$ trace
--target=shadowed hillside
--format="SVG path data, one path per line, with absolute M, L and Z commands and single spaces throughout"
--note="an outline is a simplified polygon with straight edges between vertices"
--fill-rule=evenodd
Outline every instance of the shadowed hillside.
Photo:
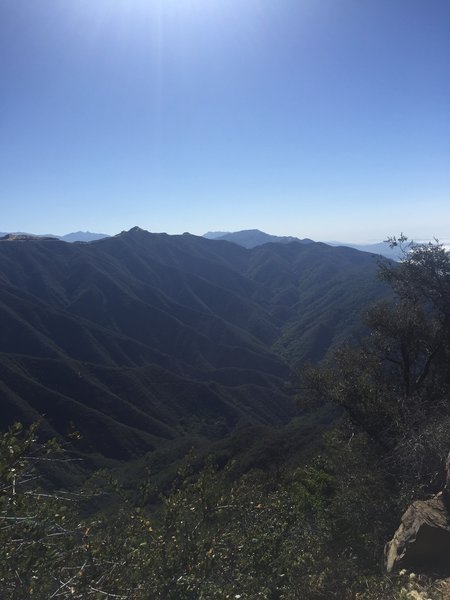
M 286 387 L 292 366 L 302 360 L 323 358 L 332 344 L 358 332 L 356 316 L 382 291 L 374 276 L 376 265 L 375 257 L 346 248 L 336 248 L 314 243 L 267 244 L 251 250 L 223 241 L 209 240 L 187 234 L 180 236 L 154 234 L 135 228 L 117 236 L 85 244 L 72 244 L 50 239 L 6 239 L 0 243 L 0 316 L 2 327 L 0 342 L 0 389 L 3 427 L 16 418 L 28 422 L 45 413 L 48 428 L 63 433 L 73 424 L 83 435 L 85 449 L 114 458 L 128 458 L 156 448 L 162 441 L 193 433 L 215 438 L 243 424 L 281 424 L 290 419 L 295 409 Z

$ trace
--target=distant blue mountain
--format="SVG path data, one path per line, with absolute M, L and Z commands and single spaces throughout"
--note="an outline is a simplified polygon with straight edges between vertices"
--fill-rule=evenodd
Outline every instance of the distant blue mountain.
M 231 233 L 232 232 L 214 231 L 211 232 L 208 232 L 201 236 L 207 239 L 219 239 L 227 235 L 230 235 Z
M 355 244 L 333 241 L 331 242 L 325 242 L 328 244 L 336 247 L 341 246 L 353 248 L 362 251 L 380 255 L 390 259 L 398 261 L 402 258 L 402 250 L 398 247 L 391 248 L 387 242 L 383 242 L 371 244 Z
M 268 234 L 257 229 L 250 230 L 244 230 L 236 232 L 209 232 L 203 235 L 205 238 L 232 242 L 249 249 L 268 243 L 284 243 L 284 244 L 292 242 L 307 243 L 312 243 L 312 240 L 308 239 L 300 239 L 296 237 L 288 236 L 279 236 Z
M 60 239 L 67 242 L 79 242 L 77 241 L 86 242 L 95 241 L 103 238 L 110 237 L 109 235 L 101 233 L 93 233 L 86 231 L 85 232 L 81 231 L 76 231 L 78 232 L 69 233 L 62 236 L 56 236 Z

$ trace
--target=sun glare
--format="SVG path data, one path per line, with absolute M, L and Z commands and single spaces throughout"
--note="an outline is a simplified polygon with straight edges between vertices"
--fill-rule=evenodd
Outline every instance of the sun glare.
M 208 27 L 214 25 L 226 30 L 230 26 L 248 21 L 249 16 L 261 4 L 261 0 L 248 0 L 244 3 L 240 0 L 122 0 L 79 0 L 75 3 L 68 3 L 61 6 L 61 11 L 71 15 L 82 28 L 87 36 L 101 34 L 112 35 L 116 32 L 121 32 L 126 36 L 132 31 L 143 26 L 149 31 L 159 32 L 169 30 L 177 31 L 181 33 L 191 33 L 198 28 Z
M 199 15 L 211 15 L 222 13 L 234 4 L 234 8 L 237 3 L 232 1 L 226 2 L 222 0 L 120 0 L 96 0 L 96 3 L 88 2 L 82 2 L 86 5 L 86 10 L 105 13 L 110 15 L 127 16 L 133 15 L 134 17 L 157 15 L 168 17 L 182 16 L 184 18 Z

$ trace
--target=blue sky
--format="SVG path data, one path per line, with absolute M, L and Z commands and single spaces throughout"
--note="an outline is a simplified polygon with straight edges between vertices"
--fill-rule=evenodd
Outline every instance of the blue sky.
M 207 231 L 257 228 L 273 233 L 324 240 L 373 241 L 404 231 L 414 238 L 450 238 L 450 2 L 443 0 L 127 0 L 0 0 L 0 231 L 28 231 L 59 234 L 80 229 L 113 234 L 136 225 L 154 231 L 203 233 Z

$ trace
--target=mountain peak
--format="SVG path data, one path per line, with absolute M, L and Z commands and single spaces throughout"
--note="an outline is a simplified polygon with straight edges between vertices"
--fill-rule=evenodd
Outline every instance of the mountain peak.
M 148 231 L 143 229 L 138 226 L 134 226 L 128 230 L 124 230 L 119 233 L 118 236 L 130 235 L 133 236 L 150 233 Z

